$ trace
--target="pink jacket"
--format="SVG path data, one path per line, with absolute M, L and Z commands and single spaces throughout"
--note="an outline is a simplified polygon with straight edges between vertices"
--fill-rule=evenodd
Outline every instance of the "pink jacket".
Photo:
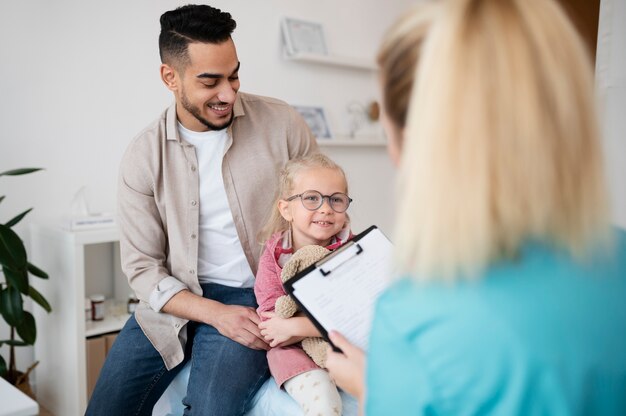
M 277 256 L 282 251 L 276 247 L 282 243 L 283 233 L 279 232 L 273 235 L 266 243 L 260 260 L 254 288 L 257 302 L 259 306 L 257 311 L 260 316 L 262 312 L 273 312 L 276 300 L 281 296 L 286 294 L 282 286 L 281 275 L 282 269 L 278 262 Z M 298 343 L 285 347 L 276 347 L 271 349 L 266 353 L 270 371 L 279 387 L 286 381 L 295 376 L 308 371 L 319 368 L 302 349 Z M 281 261 L 285 258 L 281 254 Z M 351 236 L 347 228 L 347 234 Z

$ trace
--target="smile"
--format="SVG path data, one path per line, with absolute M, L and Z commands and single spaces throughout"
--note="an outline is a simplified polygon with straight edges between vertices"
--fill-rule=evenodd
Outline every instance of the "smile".
M 314 224 L 322 226 L 326 226 L 333 225 L 333 223 L 332 222 L 324 221 L 313 221 Z
M 222 116 L 229 115 L 231 111 L 232 106 L 229 104 L 208 104 L 207 107 L 215 113 L 220 116 Z

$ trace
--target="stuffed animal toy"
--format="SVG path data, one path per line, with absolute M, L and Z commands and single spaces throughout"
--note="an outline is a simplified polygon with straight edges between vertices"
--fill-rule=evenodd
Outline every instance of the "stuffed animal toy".
M 283 284 L 298 273 L 326 256 L 330 251 L 322 246 L 312 245 L 301 247 L 284 265 L 281 275 L 281 279 Z M 302 340 L 302 348 L 320 368 L 325 368 L 326 355 L 329 344 L 320 337 L 310 337 Z M 283 318 L 290 318 L 298 311 L 298 307 L 292 297 L 288 295 L 283 295 L 276 300 L 275 305 L 275 311 L 277 315 Z

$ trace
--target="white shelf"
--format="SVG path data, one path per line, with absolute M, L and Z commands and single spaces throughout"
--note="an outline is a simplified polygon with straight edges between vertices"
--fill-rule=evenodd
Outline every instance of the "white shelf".
M 44 224 L 35 226 L 36 231 L 32 231 L 49 238 L 77 245 L 84 245 L 105 243 L 114 242 L 119 240 L 119 231 L 117 226 L 111 226 L 99 228 L 73 231 L 66 229 L 59 225 L 51 224 Z
M 64 231 L 69 235 L 71 235 L 74 240 L 77 244 L 94 244 L 111 242 L 119 240 L 119 232 L 117 227 L 113 226 L 114 227 L 109 227 L 89 230 L 71 231 Z
M 305 53 L 300 53 L 295 55 L 285 55 L 285 59 L 302 62 L 336 66 L 369 71 L 374 71 L 378 68 L 373 61 L 367 59 L 328 55 L 324 55 Z
M 35 345 L 35 357 L 40 363 L 35 373 L 38 401 L 55 415 L 84 415 L 87 403 L 86 338 L 101 334 L 119 331 L 128 319 L 125 304 L 130 289 L 120 267 L 119 252 L 119 233 L 116 227 L 101 228 L 81 231 L 69 231 L 58 225 L 32 225 L 31 227 L 31 250 L 32 262 L 50 275 L 49 280 L 33 279 L 32 284 L 51 303 L 52 311 L 49 315 L 41 308 L 35 307 L 33 312 L 37 323 L 38 339 Z M 101 321 L 85 321 L 85 300 L 94 289 L 111 299 L 108 304 L 112 306 L 105 310 L 105 319 Z
M 381 141 L 352 139 L 338 138 L 337 139 L 333 138 L 334 139 L 318 139 L 317 142 L 320 147 L 385 147 L 387 142 Z
M 387 141 L 381 136 L 373 135 L 352 137 L 339 135 L 329 139 L 317 139 L 317 142 L 320 147 L 386 147 Z
M 121 330 L 130 316 L 129 314 L 123 314 L 121 315 L 107 315 L 103 320 L 99 321 L 86 321 L 85 328 L 85 337 L 90 337 L 112 332 L 116 332 Z

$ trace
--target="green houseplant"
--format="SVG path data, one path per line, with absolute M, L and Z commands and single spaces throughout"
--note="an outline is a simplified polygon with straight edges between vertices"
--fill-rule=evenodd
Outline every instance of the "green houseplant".
M 36 339 L 36 324 L 33 315 L 29 312 L 24 310 L 24 298 L 29 297 L 48 312 L 52 310 L 47 300 L 35 289 L 30 284 L 30 275 L 45 279 L 49 278 L 46 273 L 28 261 L 26 249 L 20 237 L 11 228 L 19 223 L 32 209 L 32 207 L 16 216 L 4 224 L 0 223 L 0 260 L 1 272 L 4 276 L 4 282 L 0 284 L 0 313 L 10 330 L 10 339 L 0 339 L 0 347 L 5 344 L 9 346 L 9 364 L 0 354 L 0 375 L 12 384 L 20 387 L 27 379 L 28 374 L 36 364 L 32 366 L 23 374 L 16 369 L 14 347 L 33 345 Z M 14 176 L 27 174 L 41 170 L 40 168 L 26 168 L 1 172 L 0 176 Z M 1 203 L 5 196 L 0 196 Z

